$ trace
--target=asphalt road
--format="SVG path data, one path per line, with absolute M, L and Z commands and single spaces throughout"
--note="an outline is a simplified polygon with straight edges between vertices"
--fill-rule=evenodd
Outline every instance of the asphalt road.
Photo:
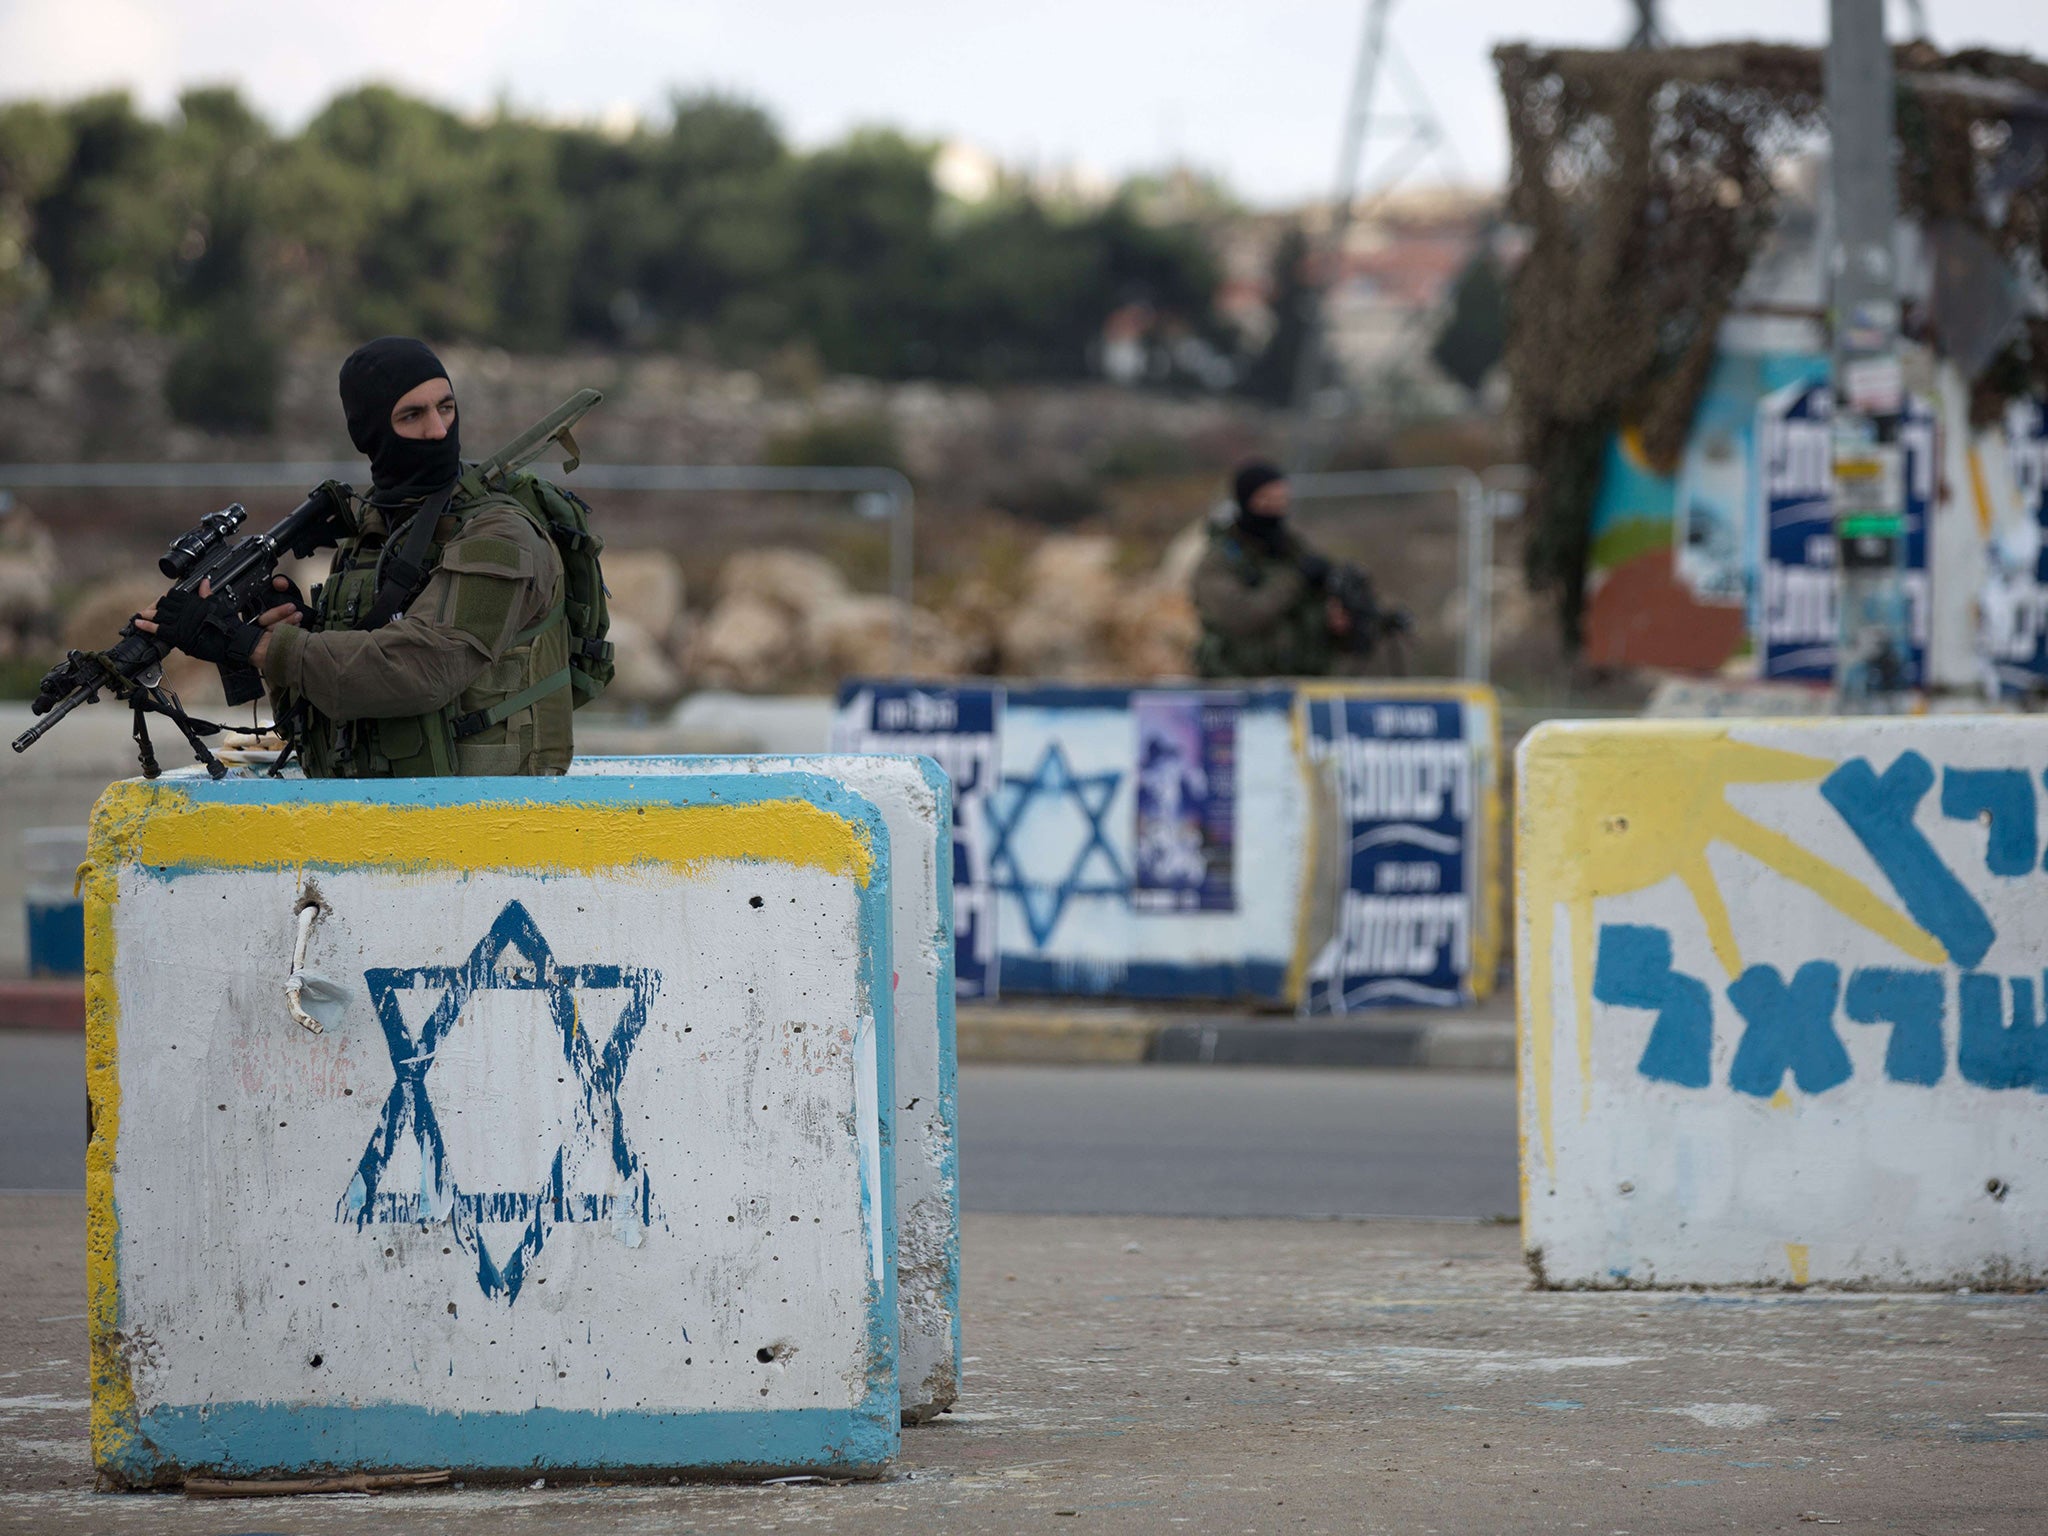
M 964 1068 L 961 1087 L 963 1198 L 968 1210 L 1012 1213 L 1306 1217 L 1392 1215 L 1477 1219 L 1512 1213 L 1516 1207 L 1513 1085 L 1506 1074 L 1203 1067 L 989 1067 Z M 82 1036 L 0 1030 L 0 1189 L 82 1189 L 84 1098 Z
M 1077 1067 L 990 1066 L 962 1070 L 961 1098 L 963 1202 L 968 1210 L 1014 1213 L 1216 1216 L 1411 1216 L 1479 1218 L 1513 1214 L 1517 1207 L 1514 1081 L 1507 1073 L 1183 1066 Z

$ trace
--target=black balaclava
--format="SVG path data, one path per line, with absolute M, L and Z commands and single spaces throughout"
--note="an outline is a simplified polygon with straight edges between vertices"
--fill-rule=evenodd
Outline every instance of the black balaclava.
M 1286 478 L 1279 468 L 1264 460 L 1253 460 L 1241 465 L 1234 478 L 1233 493 L 1237 508 L 1236 527 L 1245 537 L 1263 546 L 1276 547 L 1285 535 L 1285 518 L 1253 513 L 1250 504 L 1257 492 L 1266 486 Z
M 386 336 L 361 345 L 344 361 L 339 374 L 340 395 L 351 440 L 371 461 L 374 504 L 389 508 L 436 492 L 462 474 L 458 419 L 441 439 L 402 438 L 391 428 L 391 412 L 399 399 L 422 383 L 448 376 L 446 367 L 424 343 L 412 338 Z

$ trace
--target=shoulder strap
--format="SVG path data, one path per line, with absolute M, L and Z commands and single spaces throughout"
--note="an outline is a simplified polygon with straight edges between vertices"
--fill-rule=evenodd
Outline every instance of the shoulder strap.
M 382 628 L 405 609 L 423 590 L 430 575 L 436 528 L 457 487 L 455 482 L 425 499 L 396 539 L 388 539 L 378 561 L 376 594 L 361 627 L 367 629 Z

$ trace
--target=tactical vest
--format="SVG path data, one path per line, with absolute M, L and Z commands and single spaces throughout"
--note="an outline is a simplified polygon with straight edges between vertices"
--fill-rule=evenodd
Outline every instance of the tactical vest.
M 1310 677 L 1328 674 L 1333 650 L 1324 597 L 1320 593 L 1305 590 L 1302 598 L 1267 632 L 1249 636 L 1227 635 L 1204 625 L 1192 658 L 1198 675 L 1205 678 Z M 1263 585 L 1279 569 L 1293 564 L 1292 554 L 1266 553 L 1253 549 L 1232 529 L 1220 528 L 1209 532 L 1211 551 L 1225 562 L 1239 584 L 1248 589 Z
M 453 703 L 434 713 L 415 716 L 334 721 L 306 703 L 298 739 L 300 757 L 308 778 L 435 777 L 453 775 L 541 775 L 565 773 L 573 756 L 570 635 L 560 577 L 551 606 L 535 623 L 517 634 L 501 658 L 487 666 Z M 369 628 L 378 588 L 378 565 L 389 535 L 371 534 L 343 543 L 313 605 L 318 630 Z M 497 493 L 477 494 L 466 482 L 439 518 L 425 571 L 441 568 L 444 551 L 473 516 L 488 505 L 513 508 L 549 539 L 546 523 L 515 498 Z

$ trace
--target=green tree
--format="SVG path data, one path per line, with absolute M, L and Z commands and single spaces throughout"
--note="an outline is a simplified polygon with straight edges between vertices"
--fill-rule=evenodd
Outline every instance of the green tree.
M 1507 326 L 1507 292 L 1502 273 L 1491 252 L 1482 244 L 1457 278 L 1450 297 L 1450 309 L 1432 347 L 1431 357 L 1444 372 L 1474 394 L 1504 352 Z
M 1286 229 L 1276 247 L 1269 270 L 1269 303 L 1274 322 L 1272 331 L 1246 371 L 1242 385 L 1245 394 L 1279 407 L 1290 404 L 1317 297 L 1306 276 L 1310 250 L 1306 233 L 1297 225 Z

